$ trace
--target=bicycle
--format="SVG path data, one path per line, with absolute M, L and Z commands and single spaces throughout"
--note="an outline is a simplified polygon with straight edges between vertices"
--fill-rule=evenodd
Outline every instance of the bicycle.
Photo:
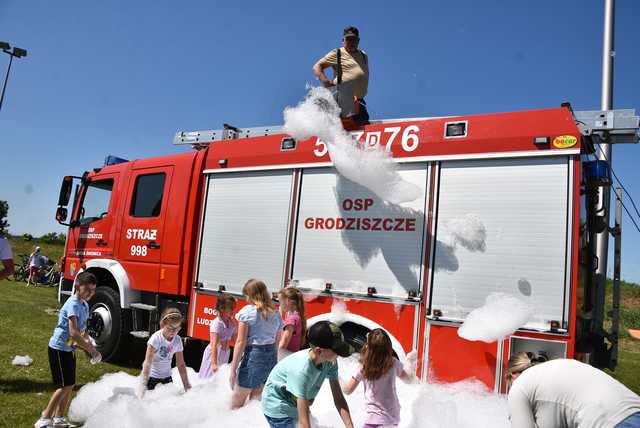
M 20 262 L 14 265 L 14 271 L 12 279 L 17 282 L 21 281 L 22 282 L 26 282 L 29 275 L 29 255 L 25 254 L 19 254 Z
M 36 285 L 41 285 L 39 284 L 47 285 L 51 287 L 57 286 L 61 277 L 61 273 L 56 262 L 48 263 L 47 267 L 42 268 L 38 281 L 37 280 Z

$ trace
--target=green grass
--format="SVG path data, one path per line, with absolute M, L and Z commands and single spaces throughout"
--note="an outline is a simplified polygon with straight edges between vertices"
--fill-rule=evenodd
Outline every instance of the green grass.
M 41 287 L 26 287 L 24 283 L 19 283 L 0 280 L 2 317 L 0 315 L 0 405 L 3 414 L 0 426 L 15 427 L 32 426 L 47 403 L 53 390 L 47 355 L 47 345 L 58 316 L 54 314 L 49 314 L 44 310 L 57 308 L 57 288 Z M 118 366 L 107 363 L 92 365 L 82 352 L 78 352 L 77 384 L 95 381 L 105 373 L 124 371 L 136 375 L 140 369 Z M 35 361 L 29 366 L 14 366 L 10 363 L 15 355 L 28 355 Z
M 30 241 L 26 241 L 20 237 L 7 237 L 11 245 L 16 264 L 20 260 L 18 256 L 20 254 L 31 254 L 35 246 L 41 246 L 41 253 L 50 259 L 58 262 L 64 251 L 64 246 L 60 244 L 53 244 L 44 242 L 37 238 Z

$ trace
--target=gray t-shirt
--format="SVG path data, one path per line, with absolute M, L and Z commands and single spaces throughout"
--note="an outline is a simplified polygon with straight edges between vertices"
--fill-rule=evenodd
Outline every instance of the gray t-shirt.
M 0 260 L 10 260 L 13 258 L 11 248 L 7 239 L 3 237 L 0 236 Z
M 640 411 L 640 397 L 619 382 L 600 370 L 575 360 L 567 359 L 557 359 L 540 364 L 525 370 L 513 383 L 508 395 L 508 400 L 512 427 L 523 428 L 533 427 L 544 428 L 611 428 L 629 416 Z

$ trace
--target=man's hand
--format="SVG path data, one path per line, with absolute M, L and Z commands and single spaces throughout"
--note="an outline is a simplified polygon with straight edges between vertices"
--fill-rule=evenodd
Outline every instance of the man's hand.
M 230 386 L 232 390 L 233 390 L 236 384 L 236 372 L 233 370 L 230 371 L 229 382 Z

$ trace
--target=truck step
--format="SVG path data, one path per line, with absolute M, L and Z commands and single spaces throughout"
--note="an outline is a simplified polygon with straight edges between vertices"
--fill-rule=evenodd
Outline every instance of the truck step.
M 144 310 L 149 311 L 153 311 L 157 309 L 157 307 L 153 305 L 146 304 L 137 302 L 133 303 L 130 303 L 130 307 L 132 308 Z
M 138 331 L 131 331 L 130 334 L 135 337 L 141 339 L 145 339 L 149 338 L 150 334 L 148 331 L 140 330 Z

